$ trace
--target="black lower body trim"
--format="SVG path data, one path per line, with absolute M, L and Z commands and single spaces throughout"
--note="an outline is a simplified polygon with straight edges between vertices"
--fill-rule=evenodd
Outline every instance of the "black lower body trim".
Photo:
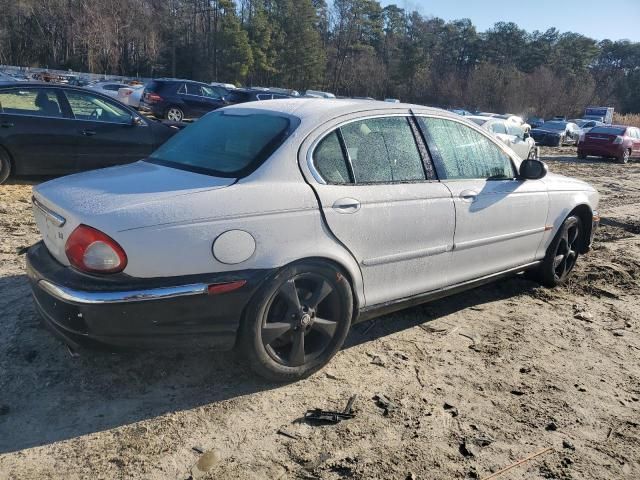
M 492 274 L 469 281 L 401 299 L 366 307 L 360 310 L 358 317 L 355 323 L 369 320 L 373 318 L 432 301 L 484 285 L 509 276 L 534 268 L 540 264 L 539 260 L 528 264 L 509 269 L 505 271 Z
M 32 246 L 27 255 L 27 271 L 37 309 L 47 326 L 59 337 L 72 347 L 105 345 L 123 347 L 160 348 L 174 347 L 207 348 L 226 350 L 233 348 L 244 308 L 271 270 L 247 270 L 227 273 L 153 279 L 139 279 L 123 276 L 116 282 L 111 276 L 103 282 L 100 277 L 94 276 L 87 282 L 87 276 L 60 264 L 51 256 L 43 243 Z M 143 291 L 197 283 L 205 286 L 202 292 L 193 295 L 164 298 L 144 298 L 124 302 L 88 303 L 80 298 L 66 298 L 45 287 L 45 282 L 87 294 L 111 292 Z M 234 281 L 245 282 L 239 289 L 225 293 L 211 295 L 207 292 L 206 285 L 228 283 Z

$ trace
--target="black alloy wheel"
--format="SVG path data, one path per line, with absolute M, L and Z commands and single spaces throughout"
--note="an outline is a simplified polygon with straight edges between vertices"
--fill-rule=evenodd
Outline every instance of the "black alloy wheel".
M 286 267 L 267 284 L 256 300 L 250 305 L 243 321 L 240 341 L 253 369 L 262 376 L 278 381 L 288 381 L 306 377 L 326 364 L 341 347 L 349 329 L 353 310 L 353 301 L 350 286 L 343 274 L 329 263 L 314 261 L 296 264 Z
M 546 256 L 539 268 L 538 273 L 539 280 L 546 286 L 553 287 L 560 285 L 564 283 L 575 266 L 579 253 L 583 233 L 581 220 L 577 216 L 571 215 L 565 220 L 556 236 L 549 247 Z

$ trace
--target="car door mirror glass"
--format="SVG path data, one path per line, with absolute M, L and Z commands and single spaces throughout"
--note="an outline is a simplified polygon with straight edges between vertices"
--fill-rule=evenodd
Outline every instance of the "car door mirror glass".
M 543 162 L 539 160 L 533 159 L 529 159 L 522 161 L 519 171 L 521 178 L 527 180 L 535 180 L 543 178 L 547 174 L 548 170 L 547 165 Z

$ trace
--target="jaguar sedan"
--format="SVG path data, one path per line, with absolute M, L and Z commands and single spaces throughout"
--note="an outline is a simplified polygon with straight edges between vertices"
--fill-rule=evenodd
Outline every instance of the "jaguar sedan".
M 214 111 L 177 134 L 144 161 L 49 181 L 33 188 L 34 216 L 44 239 L 28 250 L 27 268 L 37 308 L 48 327 L 73 347 L 85 344 L 138 347 L 194 347 L 238 349 L 257 373 L 281 382 L 302 378 L 322 368 L 340 348 L 352 324 L 527 270 L 548 287 L 564 283 L 580 255 L 588 251 L 597 222 L 598 193 L 585 182 L 548 173 L 545 164 L 536 159 L 522 160 L 488 132 L 455 114 L 425 107 L 354 100 L 294 99 L 241 104 Z

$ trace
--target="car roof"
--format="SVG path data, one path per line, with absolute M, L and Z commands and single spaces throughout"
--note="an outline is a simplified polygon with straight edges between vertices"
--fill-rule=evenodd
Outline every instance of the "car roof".
M 460 121 L 465 118 L 442 109 L 403 103 L 392 103 L 375 100 L 335 99 L 296 97 L 292 98 L 243 103 L 227 107 L 221 110 L 245 109 L 257 111 L 262 110 L 297 117 L 302 121 L 317 124 L 346 114 L 370 111 L 388 111 L 392 113 L 400 111 L 416 110 L 422 113 L 431 113 Z
M 503 119 L 493 117 L 478 115 L 473 115 L 471 116 L 465 116 L 466 119 L 471 120 L 475 120 L 494 121 L 498 121 Z

